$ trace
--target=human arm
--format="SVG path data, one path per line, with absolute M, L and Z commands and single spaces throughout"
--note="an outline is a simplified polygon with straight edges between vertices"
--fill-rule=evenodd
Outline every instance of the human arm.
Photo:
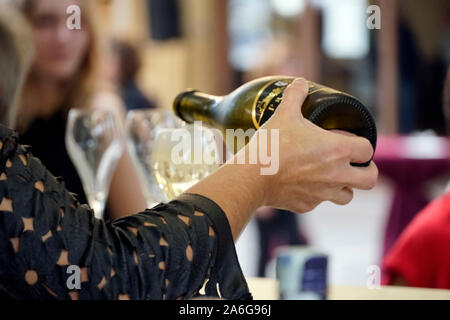
M 249 143 L 238 152 L 247 154 L 245 159 L 249 159 L 248 154 L 253 149 L 264 148 L 271 150 L 270 145 L 258 145 L 260 130 L 279 130 L 279 140 L 272 143 L 278 143 L 279 157 L 279 170 L 273 175 L 261 175 L 261 162 L 254 164 L 235 164 L 233 159 L 221 167 L 211 175 L 192 187 L 186 192 L 201 194 L 215 201 L 227 215 L 235 240 L 238 236 L 256 209 L 262 206 L 269 206 L 300 213 L 309 212 L 320 203 L 327 200 L 342 205 L 347 204 L 353 198 L 353 188 L 370 189 L 376 184 L 378 170 L 372 161 L 368 167 L 354 167 L 349 163 L 364 163 L 371 159 L 373 150 L 368 140 L 360 137 L 344 135 L 324 130 L 304 119 L 301 113 L 301 106 L 307 95 L 307 83 L 302 79 L 298 79 L 286 89 L 282 102 L 270 119 L 258 130 Z M 269 138 L 267 143 L 271 143 Z
M 189 298 L 196 295 L 207 278 L 206 294 L 231 299 L 250 298 L 249 292 L 235 253 L 232 235 L 236 239 L 256 207 L 267 205 L 302 212 L 308 211 L 322 201 L 329 200 L 343 204 L 351 200 L 351 191 L 345 188 L 371 188 L 376 180 L 376 170 L 373 165 L 366 168 L 352 168 L 350 162 L 366 162 L 371 156 L 371 146 L 361 155 L 354 151 L 366 150 L 367 145 L 362 138 L 346 137 L 325 131 L 306 123 L 297 123 L 296 117 L 305 94 L 303 87 L 296 82 L 288 91 L 283 103 L 273 117 L 266 124 L 280 129 L 280 170 L 273 176 L 261 176 L 258 165 L 236 165 L 228 163 L 169 204 L 162 204 L 144 212 L 106 223 L 95 218 L 87 206 L 79 204 L 71 194 L 65 190 L 63 182 L 54 178 L 25 148 L 17 145 L 17 137 L 2 126 L 0 132 L 2 142 L 0 165 L 0 281 L 1 287 L 14 297 L 40 299 L 54 298 L 63 299 L 163 299 Z M 67 287 L 69 265 L 79 266 L 81 273 L 81 289 L 75 290 Z M 240 152 L 249 152 L 247 147 Z

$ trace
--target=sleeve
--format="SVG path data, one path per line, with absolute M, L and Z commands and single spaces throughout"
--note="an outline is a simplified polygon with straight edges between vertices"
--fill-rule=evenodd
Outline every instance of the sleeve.
M 184 299 L 196 297 L 201 294 L 228 299 L 252 299 L 238 261 L 227 218 L 219 206 L 209 199 L 198 195 L 186 194 L 166 204 L 161 204 L 134 215 L 108 222 L 96 219 L 88 206 L 78 203 L 74 195 L 65 190 L 63 179 L 53 177 L 36 158 L 32 156 L 27 147 L 19 145 L 17 135 L 7 128 L 0 126 L 0 291 L 15 299 Z

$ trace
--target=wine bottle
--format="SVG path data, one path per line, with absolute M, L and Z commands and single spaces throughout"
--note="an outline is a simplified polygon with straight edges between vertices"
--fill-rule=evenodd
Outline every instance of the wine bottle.
M 245 84 L 225 96 L 214 96 L 194 90 L 187 90 L 179 94 L 176 98 L 173 105 L 174 111 L 180 118 L 189 123 L 196 121 L 201 121 L 205 124 L 220 129 L 224 132 L 228 129 L 241 129 L 246 130 L 250 128 L 258 129 L 261 125 L 269 119 L 281 102 L 284 90 L 296 78 L 287 76 L 270 76 L 256 79 Z M 305 118 L 324 129 L 330 130 L 335 129 L 347 131 L 368 139 L 375 150 L 377 137 L 377 133 L 374 119 L 366 107 L 356 98 L 348 94 L 307 80 L 310 89 L 301 109 L 302 113 Z M 369 163 L 359 164 L 365 166 Z

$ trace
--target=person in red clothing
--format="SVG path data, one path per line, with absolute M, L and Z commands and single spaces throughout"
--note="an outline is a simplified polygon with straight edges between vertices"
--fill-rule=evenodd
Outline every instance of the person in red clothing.
M 383 275 L 382 284 L 387 285 L 403 285 L 415 287 L 450 289 L 450 191 L 443 196 L 437 199 L 431 203 L 417 215 L 403 232 L 383 262 Z
M 432 202 L 419 213 L 410 223 L 398 239 L 396 243 L 384 259 L 383 264 L 383 269 L 382 284 L 387 285 L 403 285 L 415 287 L 450 289 L 450 183 L 445 194 Z M 444 89 L 443 101 L 444 113 L 446 116 L 447 129 L 450 136 L 450 68 L 448 68 Z

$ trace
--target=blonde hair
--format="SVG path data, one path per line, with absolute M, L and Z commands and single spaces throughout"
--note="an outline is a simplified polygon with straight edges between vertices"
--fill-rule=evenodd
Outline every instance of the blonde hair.
M 29 26 L 25 19 L 14 7 L 3 4 L 0 7 L 0 94 L 0 122 L 11 127 L 15 126 L 17 103 L 18 97 L 26 76 L 30 63 L 33 51 L 31 45 L 31 31 Z
M 88 30 L 89 36 L 89 44 L 83 61 L 78 72 L 71 80 L 63 102 L 63 111 L 67 113 L 70 108 L 83 108 L 87 106 L 95 93 L 101 88 L 107 88 L 100 76 L 100 66 L 102 46 L 100 41 L 99 30 L 96 21 L 93 17 L 95 8 L 92 1 L 86 0 L 78 0 L 80 3 L 84 26 Z M 31 21 L 33 13 L 37 0 L 24 0 L 21 5 L 22 13 Z M 26 81 L 22 97 L 27 97 L 33 85 L 32 72 L 30 72 Z M 32 119 L 24 119 L 19 125 L 21 129 L 24 129 Z M 20 109 L 22 116 L 25 111 L 26 106 L 21 102 Z

